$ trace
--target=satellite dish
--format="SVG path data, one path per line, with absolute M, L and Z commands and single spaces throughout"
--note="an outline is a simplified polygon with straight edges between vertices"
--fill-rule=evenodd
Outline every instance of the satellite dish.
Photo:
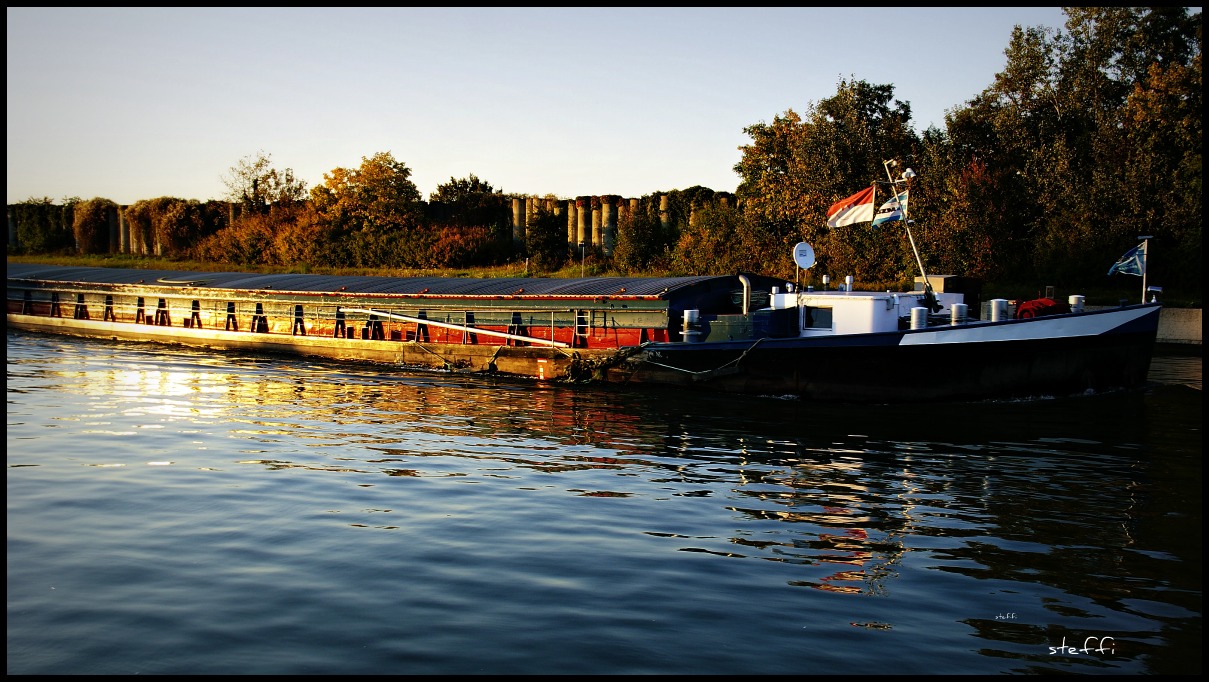
M 793 254 L 794 260 L 798 267 L 804 269 L 809 269 L 815 262 L 815 254 L 813 249 L 807 242 L 800 242 L 794 246 Z

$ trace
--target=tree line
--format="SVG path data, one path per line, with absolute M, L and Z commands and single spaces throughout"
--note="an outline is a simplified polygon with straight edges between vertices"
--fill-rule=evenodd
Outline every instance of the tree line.
M 701 187 L 650 193 L 619 216 L 614 249 L 592 254 L 618 273 L 705 274 L 748 271 L 793 279 L 798 273 L 789 255 L 795 242 L 812 243 L 819 260 L 811 274 L 853 275 L 871 287 L 903 286 L 919 271 L 902 223 L 827 227 L 826 212 L 834 202 L 886 177 L 886 160 L 916 171 L 908 192 L 911 233 L 929 271 L 1001 281 L 1085 284 L 1146 235 L 1152 236 L 1151 280 L 1189 291 L 1201 291 L 1201 13 L 1187 8 L 1067 7 L 1065 29 L 1016 27 L 1005 50 L 1006 66 L 980 94 L 946 112 L 945 129 L 912 130 L 910 104 L 895 98 L 894 85 L 841 78 L 834 95 L 743 129 L 750 139 L 734 169 L 741 180 L 732 198 Z M 490 266 L 526 258 L 535 270 L 555 270 L 583 255 L 567 238 L 567 219 L 543 205 L 525 218 L 524 241 L 513 242 L 511 196 L 472 174 L 441 185 L 425 201 L 411 179 L 411 168 L 385 151 L 363 158 L 360 168 L 334 168 L 312 189 L 260 152 L 230 168 L 225 200 L 205 202 L 165 197 L 136 202 L 124 210 L 132 248 L 149 255 L 236 264 L 404 269 Z M 19 253 L 113 253 L 113 201 L 32 199 L 8 207 Z M 891 196 L 884 182 L 878 197 Z

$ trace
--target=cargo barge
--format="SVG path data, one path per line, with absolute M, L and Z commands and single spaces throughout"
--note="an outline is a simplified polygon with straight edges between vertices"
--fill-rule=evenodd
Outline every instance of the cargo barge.
M 145 270 L 9 264 L 7 318 L 10 328 L 126 340 L 165 342 L 212 348 L 279 352 L 425 368 L 491 372 L 542 379 L 584 381 L 645 343 L 682 340 L 676 322 L 687 308 L 713 316 L 741 313 L 742 286 L 737 277 L 601 278 L 576 279 L 522 278 L 484 279 L 423 277 L 413 278 Z M 766 295 L 774 280 L 755 278 Z
M 224 350 L 283 353 L 446 371 L 492 373 L 535 380 L 691 387 L 695 389 L 854 402 L 886 402 L 1042 396 L 1135 387 L 1145 382 L 1156 335 L 1160 305 L 1151 303 L 1088 311 L 1077 294 L 1061 305 L 1051 300 L 1022 303 L 1012 315 L 1003 300 L 988 301 L 986 320 L 970 308 L 969 291 L 933 291 L 926 278 L 923 290 L 900 293 L 855 291 L 850 282 L 830 290 L 797 289 L 791 282 L 753 275 L 647 278 L 413 278 L 145 270 L 8 264 L 7 325 L 13 329 L 119 340 L 160 342 Z

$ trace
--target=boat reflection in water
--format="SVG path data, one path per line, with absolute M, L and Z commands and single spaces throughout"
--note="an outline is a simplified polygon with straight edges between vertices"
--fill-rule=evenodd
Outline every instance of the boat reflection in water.
M 10 673 L 129 669 L 156 671 L 246 671 L 289 672 L 295 655 L 324 670 L 386 671 L 761 672 L 1171 672 L 1199 664 L 1200 603 L 1200 391 L 1186 381 L 1077 398 L 861 407 L 770 398 L 522 382 L 438 371 L 372 375 L 346 365 L 9 333 L 10 652 Z M 1115 637 L 1115 653 L 1056 657 L 1048 649 L 1093 635 Z M 157 659 L 165 621 L 198 644 L 180 658 Z M 280 624 L 288 613 L 293 644 L 257 635 Z M 76 596 L 65 602 L 34 588 L 49 580 Z M 766 648 L 809 652 L 804 663 L 759 653 Z M 764 647 L 722 646 L 755 632 Z M 61 621 L 90 636 L 63 640 Z M 221 608 L 227 604 L 261 604 L 256 611 Z M 190 611 L 189 625 L 166 612 Z M 88 547 L 79 557 L 59 548 Z

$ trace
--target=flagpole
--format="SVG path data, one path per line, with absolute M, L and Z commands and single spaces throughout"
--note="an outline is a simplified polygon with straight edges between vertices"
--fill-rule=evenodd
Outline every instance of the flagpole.
M 898 202 L 902 210 L 902 218 L 905 229 L 924 282 L 925 302 L 931 312 L 938 312 L 940 308 L 936 303 L 934 294 L 920 255 L 909 226 L 910 222 L 908 218 L 908 207 Z M 897 190 L 896 183 L 889 169 L 892 165 L 897 165 L 896 161 L 892 159 L 883 162 L 884 168 L 887 174 L 891 189 L 897 202 L 899 194 Z M 908 168 L 903 174 L 904 182 L 907 182 L 909 191 L 909 180 L 915 174 Z
M 1151 235 L 1138 236 L 1142 241 L 1142 297 L 1141 302 L 1146 304 L 1146 295 L 1148 291 L 1147 285 L 1148 265 L 1148 243 Z

